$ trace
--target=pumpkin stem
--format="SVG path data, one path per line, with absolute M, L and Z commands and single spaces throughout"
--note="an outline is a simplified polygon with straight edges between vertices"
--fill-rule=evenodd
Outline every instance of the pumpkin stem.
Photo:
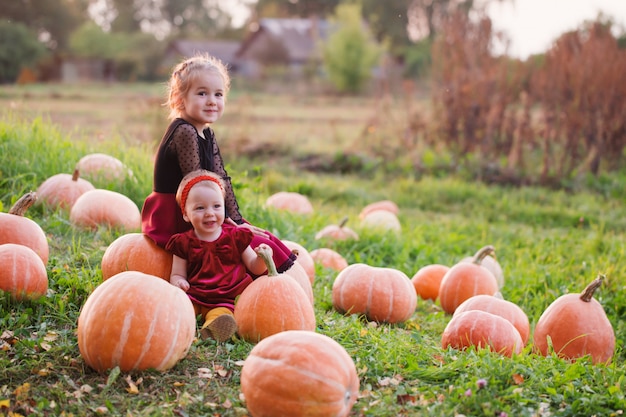
M 599 274 L 597 278 L 590 283 L 583 291 L 580 296 L 580 299 L 585 302 L 590 302 L 592 298 L 595 291 L 601 286 L 602 282 L 605 278 L 604 274 Z
M 72 181 L 77 182 L 79 178 L 80 172 L 78 168 L 75 168 L 72 175 Z
M 275 276 L 279 275 L 273 259 L 271 254 L 271 250 L 267 245 L 262 245 L 256 248 L 256 253 L 262 258 L 266 265 L 268 273 L 266 274 L 269 276 Z
M 343 228 L 347 223 L 349 219 L 349 217 L 347 216 L 342 219 L 342 220 L 338 225 L 339 228 Z
M 37 199 L 37 193 L 32 191 L 25 194 L 16 201 L 9 211 L 8 214 L 18 215 L 23 217 L 27 209 L 33 205 Z
M 487 245 L 477 251 L 473 258 L 472 262 L 475 264 L 480 265 L 485 257 L 489 255 L 494 255 L 495 253 L 495 248 L 491 245 Z

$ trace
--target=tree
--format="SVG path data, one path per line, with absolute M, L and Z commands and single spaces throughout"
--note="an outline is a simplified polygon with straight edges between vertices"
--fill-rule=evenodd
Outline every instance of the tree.
M 3 45 L 0 49 L 0 83 L 11 83 L 16 81 L 20 73 L 21 69 L 35 63 L 45 52 L 45 48 L 37 39 L 34 33 L 21 23 L 13 23 L 0 21 L 0 37 L 3 41 Z
M 336 15 L 332 22 L 336 28 L 323 45 L 323 55 L 324 65 L 331 81 L 340 92 L 356 93 L 362 90 L 365 83 L 370 77 L 372 69 L 377 62 L 382 49 L 374 40 L 362 22 L 360 6 L 351 4 L 337 6 Z

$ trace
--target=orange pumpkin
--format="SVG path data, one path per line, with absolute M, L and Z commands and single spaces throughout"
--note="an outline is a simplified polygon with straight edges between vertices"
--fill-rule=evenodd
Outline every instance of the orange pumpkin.
M 355 365 L 352 359 L 341 345 L 329 337 L 314 332 L 291 330 L 270 336 L 258 343 L 250 352 L 244 363 L 241 373 L 241 388 L 248 411 L 254 417 L 274 417 L 278 416 L 301 417 L 343 417 L 348 416 L 358 396 L 359 388 L 359 380 Z
M 275 265 L 268 252 L 261 250 L 258 254 L 263 257 L 268 269 L 267 275 L 259 277 L 248 286 L 239 297 L 235 306 L 234 315 L 238 328 L 238 334 L 248 342 L 255 343 L 271 335 L 288 330 L 303 330 L 314 331 L 316 326 L 315 316 L 313 306 L 310 300 L 300 284 L 287 271 L 281 274 L 277 273 Z
M 97 371 L 102 372 L 117 366 L 124 372 L 152 369 L 163 371 L 171 368 L 180 360 L 185 357 L 194 339 L 196 330 L 196 320 L 193 305 L 184 291 L 157 277 L 135 271 L 124 271 L 103 282 L 90 294 L 82 308 L 78 320 L 77 334 L 79 351 L 86 364 Z
M 509 357 L 515 354 L 521 353 L 523 342 L 519 333 L 515 327 L 507 320 L 500 316 L 480 310 L 469 310 L 453 316 L 448 323 L 442 335 L 442 340 L 441 342 L 443 350 L 451 347 L 455 349 L 464 350 L 472 346 L 480 348 L 488 348 L 492 351 Z
M 271 207 L 275 209 L 287 211 L 298 214 L 309 214 L 314 212 L 313 207 L 309 200 L 306 196 L 296 192 L 288 192 L 282 191 L 274 194 L 267 198 L 266 203 L 266 207 Z
M 486 255 L 482 260 L 481 265 L 491 271 L 496 278 L 498 283 L 498 287 L 501 288 L 504 286 L 504 276 L 503 271 L 501 266 L 495 257 L 495 253 L 491 255 Z M 474 258 L 475 258 L 476 254 L 474 256 L 465 258 L 461 261 L 469 262 L 473 262 Z
M 375 267 L 364 264 L 358 263 L 349 266 L 342 270 L 336 277 L 332 287 L 332 299 L 334 308 L 341 313 L 350 314 L 364 314 L 368 320 L 379 322 L 396 323 L 403 322 L 410 318 L 415 310 L 417 302 L 417 295 L 409 278 L 402 272 L 396 269 Z
M 24 216 L 26 210 L 36 202 L 38 195 L 34 192 L 30 192 L 23 195 L 11 208 L 8 213 L 0 213 L 0 244 L 13 243 L 27 246 L 37 253 L 45 265 L 47 265 L 49 254 L 49 247 L 46 235 L 42 228 L 33 220 Z
M 48 207 L 54 209 L 59 209 L 70 210 L 77 198 L 85 192 L 96 188 L 88 181 L 79 177 L 79 170 L 75 169 L 72 175 L 64 173 L 54 175 L 45 180 L 37 189 L 38 201 Z
M 109 182 L 114 181 L 120 181 L 125 179 L 127 175 L 133 175 L 118 158 L 102 153 L 93 153 L 84 156 L 78 161 L 75 168 L 79 170 L 85 178 L 87 178 L 93 181 L 105 181 Z
M 347 226 L 346 225 L 349 217 L 345 217 L 339 224 L 334 224 L 328 225 L 323 228 L 315 235 L 315 239 L 318 240 L 324 239 L 341 241 L 342 240 L 350 240 L 348 239 L 358 240 L 359 238 L 358 234 Z
M 156 276 L 169 282 L 172 265 L 172 254 L 155 244 L 153 240 L 141 233 L 129 233 L 120 236 L 108 246 L 103 255 L 101 263 L 103 281 L 121 272 L 128 270 L 133 270 Z
M 306 272 L 302 266 L 299 263 L 295 262 L 293 266 L 284 272 L 292 278 L 301 286 L 312 305 L 314 304 L 314 297 L 312 285 Z
M 131 199 L 124 195 L 111 190 L 99 189 L 94 189 L 83 194 L 76 200 L 70 211 L 70 222 L 77 227 L 87 229 L 96 229 L 100 226 L 122 229 L 129 232 L 140 229 L 141 225 L 141 213 L 137 206 Z
M 600 275 L 587 286 L 582 293 L 574 293 L 562 295 L 550 304 L 540 317 L 536 324 L 533 337 L 535 350 L 546 357 L 552 351 L 549 347 L 549 338 L 551 342 L 553 351 L 560 357 L 573 360 L 590 354 L 593 363 L 610 363 L 615 349 L 615 335 L 614 330 L 602 306 L 593 296 L 594 292 L 601 286 L 604 276 Z
M 422 299 L 435 301 L 438 297 L 440 284 L 446 272 L 450 269 L 448 266 L 439 264 L 431 264 L 422 267 L 415 273 L 411 279 L 416 292 Z
M 365 215 L 361 221 L 361 227 L 377 231 L 400 233 L 401 231 L 401 224 L 396 214 L 393 213 L 387 210 L 382 210 L 381 209 L 372 211 Z
M 383 200 L 371 203 L 364 207 L 359 214 L 359 219 L 364 219 L 370 212 L 378 210 L 385 210 L 390 212 L 394 214 L 394 215 L 398 215 L 399 209 L 396 203 L 390 200 Z
M 474 310 L 482 310 L 502 317 L 511 322 L 520 334 L 523 343 L 526 344 L 529 338 L 530 328 L 529 320 L 525 312 L 516 304 L 510 301 L 497 297 L 482 294 L 471 297 L 458 306 L 453 315 L 454 316 L 460 314 L 465 311 Z
M 13 298 L 17 300 L 30 300 L 40 298 L 46 294 L 48 287 L 48 278 L 46 268 L 42 260 L 37 253 L 27 246 L 11 243 L 0 244 L 0 290 L 10 293 Z
M 332 249 L 328 248 L 319 248 L 310 252 L 310 254 L 315 263 L 320 263 L 323 267 L 331 269 L 338 272 L 346 268 L 348 264 L 344 257 L 337 252 Z
M 306 273 L 309 278 L 311 284 L 313 284 L 315 277 L 315 262 L 311 255 L 309 251 L 301 245 L 299 243 L 287 240 L 282 240 L 283 243 L 291 250 L 296 252 L 297 256 L 297 261 L 304 269 Z
M 498 285 L 495 276 L 486 268 L 480 265 L 484 257 L 494 252 L 493 246 L 485 246 L 475 254 L 473 262 L 468 262 L 462 261 L 452 266 L 444 276 L 441 282 L 439 290 L 439 302 L 444 311 L 449 314 L 453 314 L 456 309 L 462 302 L 475 295 L 483 294 L 490 295 L 495 295 L 498 291 Z

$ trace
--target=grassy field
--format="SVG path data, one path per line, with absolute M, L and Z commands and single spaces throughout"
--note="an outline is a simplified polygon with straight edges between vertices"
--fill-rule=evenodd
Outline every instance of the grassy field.
M 626 408 L 624 393 L 625 290 L 626 210 L 624 197 L 590 190 L 575 193 L 534 188 L 494 187 L 453 177 L 411 176 L 390 177 L 379 173 L 336 174 L 307 171 L 289 161 L 324 155 L 330 159 L 363 136 L 356 133 L 375 126 L 380 137 L 394 138 L 396 133 L 388 123 L 372 122 L 380 107 L 375 99 L 246 95 L 234 91 L 225 120 L 215 127 L 246 219 L 310 250 L 329 245 L 343 255 L 348 262 L 396 268 L 410 277 L 422 266 L 437 263 L 451 266 L 486 244 L 494 246 L 506 280 L 501 294 L 527 312 L 532 328 L 545 308 L 561 294 L 579 292 L 600 272 L 608 277 L 594 297 L 602 304 L 616 334 L 616 350 L 610 365 L 593 365 L 588 357 L 570 363 L 553 355 L 545 357 L 533 353 L 531 341 L 521 354 L 509 359 L 482 349 L 463 351 L 441 349 L 441 333 L 450 319 L 436 302 L 419 300 L 415 314 L 402 325 L 376 324 L 357 316 L 343 316 L 332 308 L 331 287 L 337 272 L 317 266 L 314 285 L 317 331 L 338 341 L 354 360 L 360 380 L 360 394 L 350 416 L 620 416 Z M 101 281 L 100 261 L 107 246 L 124 232 L 117 230 L 80 231 L 71 226 L 67 214 L 37 206 L 27 213 L 45 229 L 50 244 L 49 295 L 35 302 L 16 302 L 5 294 L 0 297 L 0 406 L 5 415 L 218 416 L 248 416 L 239 385 L 242 364 L 253 345 L 237 339 L 221 345 L 196 339 L 187 357 L 167 372 L 121 373 L 116 369 L 100 374 L 87 367 L 79 353 L 75 332 L 81 306 Z M 161 86 L 111 86 L 107 88 L 78 86 L 67 89 L 55 86 L 1 87 L 0 102 L 3 112 L 0 122 L 0 207 L 4 213 L 21 194 L 34 189 L 46 178 L 60 172 L 70 172 L 81 155 L 98 150 L 118 157 L 134 172 L 134 180 L 93 184 L 122 192 L 140 207 L 151 186 L 151 153 L 166 123 L 160 103 Z M 387 198 L 399 204 L 402 232 L 398 235 L 361 227 L 357 214 L 367 203 Z M 281 190 L 301 192 L 309 197 L 316 211 L 305 217 L 266 209 L 263 204 L 268 195 Z M 315 240 L 315 232 L 346 217 L 361 239 L 331 244 Z M 406 105 L 400 100 L 382 114 L 406 115 Z

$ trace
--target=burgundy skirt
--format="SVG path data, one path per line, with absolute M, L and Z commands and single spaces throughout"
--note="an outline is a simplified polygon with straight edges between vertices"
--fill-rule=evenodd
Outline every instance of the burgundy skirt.
M 142 232 L 149 237 L 159 246 L 164 248 L 172 235 L 189 230 L 192 225 L 183 219 L 181 210 L 176 201 L 175 194 L 152 192 L 146 199 L 141 211 L 142 219 Z M 254 235 L 250 247 L 255 248 L 263 242 L 273 249 L 273 259 L 279 273 L 283 272 L 290 269 L 296 259 L 296 255 L 277 237 L 266 231 L 268 237 Z

